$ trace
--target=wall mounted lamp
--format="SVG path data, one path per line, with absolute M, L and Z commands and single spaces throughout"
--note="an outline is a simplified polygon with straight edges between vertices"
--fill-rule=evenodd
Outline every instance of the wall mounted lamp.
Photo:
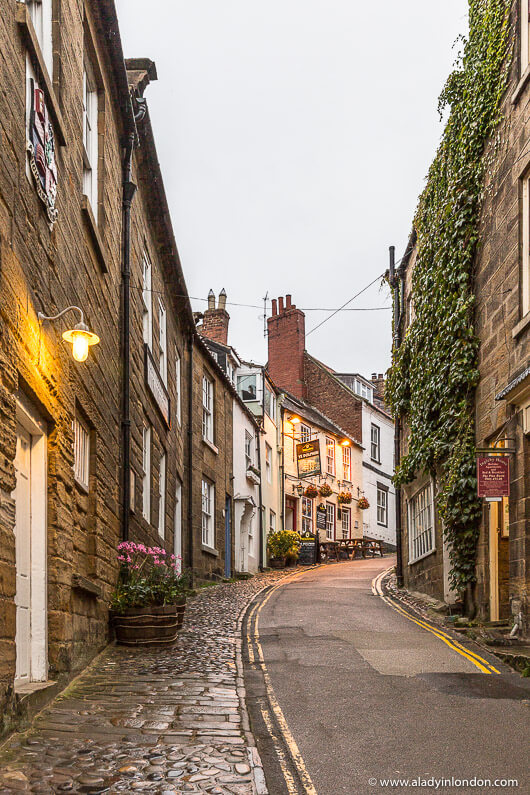
M 344 439 L 339 443 L 344 447 L 349 447 L 351 443 L 350 442 L 348 439 Z
M 62 334 L 63 339 L 72 344 L 72 354 L 74 359 L 79 362 L 86 361 L 90 346 L 98 344 L 100 340 L 99 336 L 91 332 L 84 321 L 84 313 L 78 306 L 69 306 L 54 316 L 47 316 L 40 312 L 38 314 L 39 323 L 46 321 L 55 321 L 71 310 L 77 311 L 80 316 L 80 322 L 76 324 L 73 328 L 66 331 Z
M 293 416 L 289 417 L 289 422 L 294 425 L 296 424 L 300 424 L 301 422 L 301 418 L 296 415 L 291 415 Z

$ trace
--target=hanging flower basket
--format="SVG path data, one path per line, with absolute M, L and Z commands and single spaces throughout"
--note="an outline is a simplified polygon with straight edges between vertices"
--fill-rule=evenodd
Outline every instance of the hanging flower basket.
M 311 484 L 312 485 L 307 486 L 304 492 L 304 496 L 307 498 L 313 499 L 317 497 L 318 495 L 318 491 L 317 487 Z
M 319 488 L 319 493 L 321 497 L 327 497 L 331 496 L 333 492 L 332 491 L 331 487 L 326 483 L 325 483 Z
M 349 492 L 340 492 L 337 498 L 337 502 L 340 504 L 351 504 L 352 500 L 352 494 Z
M 367 510 L 370 506 L 370 505 L 367 499 L 363 495 L 358 501 L 358 508 L 362 510 Z

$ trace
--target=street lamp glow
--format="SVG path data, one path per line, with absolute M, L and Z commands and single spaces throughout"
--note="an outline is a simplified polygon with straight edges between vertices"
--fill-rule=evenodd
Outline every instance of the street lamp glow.
M 99 337 L 95 334 L 90 332 L 84 323 L 79 323 L 73 329 L 65 331 L 62 336 L 64 340 L 72 344 L 72 354 L 74 359 L 79 362 L 85 362 L 88 356 L 89 347 L 100 342 Z
M 301 422 L 301 420 L 298 416 L 294 415 L 289 418 L 289 420 L 293 425 L 302 423 Z
M 345 439 L 340 442 L 341 446 L 346 447 L 350 446 L 350 441 L 346 439 Z

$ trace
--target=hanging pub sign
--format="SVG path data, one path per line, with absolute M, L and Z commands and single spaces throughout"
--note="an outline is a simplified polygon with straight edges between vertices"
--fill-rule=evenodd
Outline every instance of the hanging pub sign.
M 317 530 L 326 530 L 326 523 L 327 515 L 326 504 L 322 503 L 317 506 L 316 513 L 316 522 Z
M 503 497 L 509 497 L 510 491 L 509 460 L 508 456 L 480 456 L 477 460 L 477 470 L 478 496 L 487 499 L 499 499 Z
M 38 196 L 45 205 L 48 218 L 52 225 L 57 219 L 56 199 L 57 191 L 57 171 L 55 151 L 55 140 L 53 128 L 44 99 L 44 93 L 37 85 L 33 79 L 30 80 L 31 100 L 27 147 L 30 168 L 35 184 Z
M 308 477 L 321 474 L 320 449 L 320 444 L 319 440 L 311 440 L 313 441 L 303 442 L 296 445 L 298 472 L 298 477 Z

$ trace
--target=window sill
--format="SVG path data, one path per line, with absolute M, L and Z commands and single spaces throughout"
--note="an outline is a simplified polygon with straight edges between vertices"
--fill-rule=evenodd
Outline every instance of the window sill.
M 75 477 L 74 478 L 75 484 L 78 489 L 82 492 L 87 495 L 89 494 L 89 487 L 87 484 L 83 483 Z
M 205 445 L 217 455 L 219 454 L 219 450 L 215 444 L 214 444 L 209 440 L 205 437 L 203 437 L 202 440 Z
M 519 101 L 520 97 L 524 90 L 530 78 L 530 64 L 525 70 L 518 83 L 512 95 L 511 102 L 514 106 Z
M 515 326 L 512 330 L 512 338 L 517 339 L 530 325 L 530 312 L 528 312 Z
M 216 549 L 204 544 L 201 544 L 201 550 L 206 553 L 215 557 L 219 557 L 219 551 Z
M 92 238 L 101 270 L 104 274 L 109 272 L 103 243 L 98 230 L 97 223 L 94 217 L 89 198 L 83 194 L 81 201 L 81 208 L 84 219 Z
M 53 120 L 58 142 L 62 146 L 66 146 L 66 142 L 65 125 L 56 95 L 54 90 L 52 81 L 48 72 L 37 36 L 26 4 L 19 3 L 16 13 L 16 20 L 20 28 L 33 64 L 40 76 L 49 109 Z
M 376 464 L 379 465 L 381 465 L 381 460 L 373 457 L 371 457 L 371 461 Z
M 417 563 L 423 560 L 431 555 L 436 553 L 436 549 L 434 546 L 434 548 L 420 556 L 414 559 L 409 559 L 408 564 L 408 565 L 412 565 Z

